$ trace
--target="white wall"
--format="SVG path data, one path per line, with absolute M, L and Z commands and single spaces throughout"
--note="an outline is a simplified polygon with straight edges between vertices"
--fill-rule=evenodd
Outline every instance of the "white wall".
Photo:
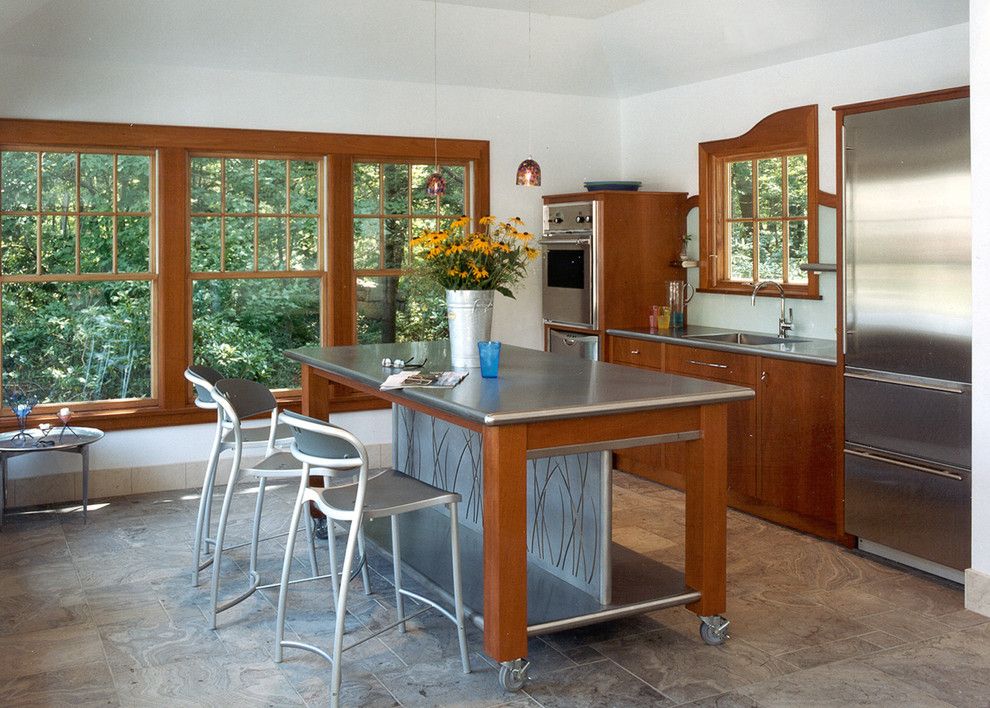
M 819 154 L 821 190 L 835 192 L 835 135 L 833 106 L 861 101 L 967 84 L 969 65 L 967 24 L 948 28 L 666 90 L 624 99 L 621 103 L 623 178 L 643 180 L 645 188 L 698 193 L 698 143 L 743 134 L 765 116 L 782 109 L 814 103 L 819 105 Z M 698 294 L 689 309 L 691 323 L 775 332 L 779 304 L 768 298 L 760 300 L 754 309 L 746 297 Z M 835 278 L 827 274 L 821 278 L 822 301 L 789 301 L 795 312 L 795 334 L 835 339 Z M 824 222 L 829 210 L 820 212 L 820 260 L 826 262 L 835 255 L 835 226 Z M 688 275 L 697 285 L 697 272 Z M 691 244 L 697 253 L 697 239 Z
M 971 60 L 972 192 L 974 196 L 972 213 L 973 253 L 972 280 L 973 314 L 973 353 L 972 532 L 972 572 L 967 573 L 967 607 L 990 615 L 990 488 L 990 440 L 986 434 L 990 427 L 990 304 L 990 256 L 986 249 L 990 232 L 990 201 L 983 197 L 990 189 L 990 103 L 990 5 L 983 0 L 970 0 Z
M 176 67 L 67 62 L 0 54 L 0 115 L 5 117 L 123 122 L 421 136 L 434 134 L 433 85 Z M 584 179 L 616 177 L 620 173 L 618 100 L 461 87 L 439 86 L 439 132 L 442 136 L 490 140 L 492 212 L 502 217 L 521 216 L 533 231 L 540 227 L 542 194 L 578 189 Z M 178 463 L 205 458 L 209 445 L 209 426 L 183 427 L 112 433 L 92 450 L 92 469 Z M 513 344 L 542 349 L 541 302 L 538 267 L 532 267 L 528 278 L 516 290 L 516 301 L 498 295 L 493 336 Z M 390 420 L 385 412 L 364 412 L 334 419 L 353 428 L 366 444 L 390 440 Z M 56 456 L 34 455 L 12 461 L 13 477 L 76 469 L 77 459 L 58 462 Z M 538 189 L 515 186 L 515 169 L 529 150 L 527 119 L 532 116 L 533 155 L 543 167 L 543 187 Z

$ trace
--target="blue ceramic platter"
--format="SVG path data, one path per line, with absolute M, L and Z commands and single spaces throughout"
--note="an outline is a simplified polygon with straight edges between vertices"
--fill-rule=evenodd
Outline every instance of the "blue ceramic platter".
M 583 184 L 588 191 L 600 191 L 604 190 L 619 191 L 637 191 L 640 187 L 642 183 L 639 181 L 587 181 Z

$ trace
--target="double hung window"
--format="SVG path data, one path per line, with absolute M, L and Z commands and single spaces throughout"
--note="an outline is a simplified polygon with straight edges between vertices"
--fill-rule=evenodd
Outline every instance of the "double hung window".
M 34 150 L 6 149 L 0 152 L 0 320 L 2 324 L 2 384 L 5 401 L 15 392 L 45 402 L 89 402 L 119 399 L 146 399 L 156 395 L 152 364 L 153 319 L 152 301 L 155 284 L 155 156 L 153 152 Z

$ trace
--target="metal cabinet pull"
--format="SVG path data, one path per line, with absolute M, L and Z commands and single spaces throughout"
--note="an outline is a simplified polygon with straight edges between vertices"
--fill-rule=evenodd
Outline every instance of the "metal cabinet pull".
M 691 359 L 687 361 L 692 364 L 714 368 L 723 369 L 727 369 L 730 367 L 725 364 L 706 362 Z
M 961 482 L 964 478 L 960 475 L 943 469 L 939 469 L 911 463 L 895 459 L 885 456 L 863 451 L 844 449 L 844 453 L 871 460 L 911 469 L 933 475 L 952 479 Z
M 587 238 L 580 238 L 576 239 L 565 239 L 543 240 L 539 241 L 539 245 L 543 246 L 564 245 L 590 245 L 591 241 Z
M 767 381 L 768 377 L 768 373 L 766 371 L 762 371 L 761 376 L 761 381 Z
M 636 355 L 640 354 L 640 350 L 636 349 L 632 350 L 630 350 L 630 354 L 635 355 Z

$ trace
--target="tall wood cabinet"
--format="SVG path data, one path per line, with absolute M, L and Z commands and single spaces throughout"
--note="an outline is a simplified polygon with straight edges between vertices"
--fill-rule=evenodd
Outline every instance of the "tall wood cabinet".
M 687 194 L 682 192 L 591 191 L 544 196 L 544 205 L 594 201 L 598 208 L 598 222 L 594 234 L 599 241 L 596 266 L 598 289 L 597 303 L 598 327 L 594 330 L 553 325 L 554 329 L 574 329 L 603 336 L 607 328 L 642 327 L 648 325 L 649 305 L 665 303 L 665 282 L 669 280 L 685 280 L 685 270 L 672 264 L 680 252 L 686 214 Z

